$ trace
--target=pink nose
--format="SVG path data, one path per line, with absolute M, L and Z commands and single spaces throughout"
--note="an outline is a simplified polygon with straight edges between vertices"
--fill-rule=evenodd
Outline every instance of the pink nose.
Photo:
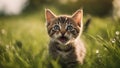
M 65 32 L 61 32 L 62 36 L 66 35 L 65 34 Z

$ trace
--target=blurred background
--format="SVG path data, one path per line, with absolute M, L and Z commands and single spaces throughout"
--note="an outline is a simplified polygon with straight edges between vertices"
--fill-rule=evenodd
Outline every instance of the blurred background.
M 60 65 L 56 63 L 58 62 L 53 60 L 49 58 L 47 58 L 47 50 L 49 39 L 48 35 L 47 34 L 45 23 L 45 8 L 47 8 L 51 10 L 57 15 L 66 14 L 71 15 L 77 10 L 81 8 L 83 9 L 84 15 L 83 21 L 85 29 L 81 37 L 85 43 L 85 45 L 87 49 L 87 53 L 84 64 L 80 67 L 83 68 L 120 68 L 120 40 L 120 0 L 0 0 L 0 68 L 49 68 L 49 63 L 51 63 L 53 67 L 54 68 L 60 68 Z M 90 22 L 87 24 L 85 23 Z
M 70 13 L 80 8 L 83 8 L 84 9 L 84 13 L 87 14 L 87 13 L 90 14 L 94 15 L 103 16 L 111 14 L 114 11 L 112 10 L 120 11 L 118 10 L 119 6 L 119 1 L 117 0 L 112 1 L 114 0 L 86 0 L 88 1 L 82 0 L 10 0 L 12 1 L 6 0 L 0 0 L 0 10 L 1 14 L 6 15 L 18 15 L 24 12 L 29 11 L 29 13 L 32 9 L 32 11 L 36 11 L 38 9 L 44 10 L 44 8 L 49 8 L 51 7 L 58 8 L 58 11 L 69 14 Z

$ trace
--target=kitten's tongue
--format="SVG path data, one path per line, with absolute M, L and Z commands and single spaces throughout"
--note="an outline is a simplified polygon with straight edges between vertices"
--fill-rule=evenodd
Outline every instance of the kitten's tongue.
M 66 37 L 63 36 L 59 38 L 60 41 L 64 43 L 68 40 Z

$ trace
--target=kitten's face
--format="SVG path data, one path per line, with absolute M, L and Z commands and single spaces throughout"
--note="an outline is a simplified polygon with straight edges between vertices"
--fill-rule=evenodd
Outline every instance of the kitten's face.
M 66 44 L 75 39 L 79 36 L 80 32 L 81 30 L 82 32 L 81 26 L 83 25 L 81 25 L 82 11 L 80 10 L 74 13 L 73 16 L 69 17 L 70 16 L 63 16 L 65 15 L 61 16 L 58 16 L 58 17 L 53 14 L 50 10 L 46 10 L 46 14 L 47 26 L 48 35 L 53 39 L 59 43 L 62 44 Z

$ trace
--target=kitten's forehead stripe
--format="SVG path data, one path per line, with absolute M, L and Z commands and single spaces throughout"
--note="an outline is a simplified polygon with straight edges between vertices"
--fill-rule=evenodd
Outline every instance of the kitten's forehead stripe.
M 58 21 L 61 23 L 65 23 L 69 20 L 68 19 L 67 17 L 62 17 L 64 16 L 60 17 L 59 16 Z

